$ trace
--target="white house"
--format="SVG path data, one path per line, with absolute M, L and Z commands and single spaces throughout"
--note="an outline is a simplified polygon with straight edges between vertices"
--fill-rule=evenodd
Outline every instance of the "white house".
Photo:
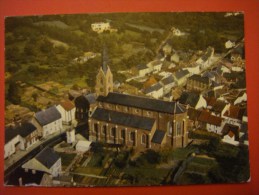
M 231 69 L 232 71 L 237 72 L 243 72 L 245 70 L 241 67 L 237 66 L 232 66 Z
M 211 58 L 213 57 L 214 53 L 214 48 L 210 47 L 208 47 L 208 48 L 204 55 L 197 60 L 196 63 L 199 64 L 201 69 L 203 70 L 209 68 L 211 66 L 212 62 Z
M 227 109 L 223 115 L 223 118 L 225 118 L 227 123 L 231 124 L 232 125 L 238 126 L 240 129 L 242 122 L 242 118 L 245 112 L 245 109 L 243 108 L 239 108 L 239 107 L 234 105 L 230 105 L 229 109 Z
M 152 72 L 152 68 L 151 68 L 146 65 L 139 65 L 137 66 L 138 72 L 140 77 L 143 77 L 148 74 Z
M 229 133 L 223 137 L 222 141 L 229 144 L 236 146 L 240 145 L 239 144 L 239 142 L 237 141 L 235 141 L 235 137 L 233 132 L 231 131 L 229 131 Z
M 240 103 L 248 101 L 247 100 L 247 94 L 248 93 L 244 92 L 239 95 L 241 96 L 238 96 L 234 102 L 234 105 L 240 104 Z
M 62 167 L 61 158 L 53 149 L 49 148 L 46 148 L 43 150 L 33 158 L 22 165 L 22 168 L 26 169 L 24 170 L 41 171 L 47 173 L 53 176 L 54 177 L 56 177 L 61 174 L 62 170 Z
M 85 152 L 89 150 L 91 146 L 90 147 L 91 143 L 91 142 L 86 140 L 84 141 L 85 140 L 80 140 L 76 145 L 76 151 L 84 153 Z
M 226 143 L 232 144 L 233 145 L 237 145 L 235 146 L 239 145 L 239 128 L 238 126 L 227 123 L 226 123 L 223 128 L 222 133 L 224 137 L 223 137 L 222 141 Z
M 5 137 L 4 154 L 4 159 L 6 159 L 6 158 L 11 156 L 13 154 L 18 150 L 19 150 L 20 146 L 20 136 L 17 131 L 17 130 L 11 127 L 6 127 L 5 130 Z
M 67 100 L 62 102 L 57 106 L 57 110 L 61 113 L 62 119 L 63 124 L 70 124 L 68 125 L 72 124 L 72 123 L 75 119 L 75 113 L 76 109 L 74 105 L 71 101 Z
M 178 85 L 183 85 L 187 82 L 187 78 L 191 75 L 190 74 L 188 70 L 181 70 L 183 69 L 180 70 L 174 73 L 176 74 L 172 75 L 174 76 L 174 78 Z
M 159 60 L 155 60 L 150 62 L 146 65 L 151 68 L 154 73 L 159 73 L 157 72 L 161 71 L 161 69 L 163 64 L 164 63 Z
M 194 75 L 195 74 L 200 74 L 201 70 L 200 71 L 200 67 L 201 66 L 197 65 L 193 67 L 183 68 L 183 70 L 188 70 L 190 74 L 190 76 Z
M 32 119 L 32 123 L 37 127 L 39 135 L 43 137 L 45 137 L 49 135 L 62 130 L 62 118 L 60 113 L 55 106 L 53 106 L 49 108 L 36 113 L 34 118 Z
M 179 55 L 176 53 L 175 53 L 171 56 L 170 60 L 175 63 L 179 63 L 180 59 Z
M 233 42 L 229 40 L 226 42 L 225 43 L 225 48 L 228 49 L 233 48 L 235 46 L 235 42 Z
M 159 83 L 157 83 L 147 88 L 143 91 L 145 95 L 150 96 L 157 99 L 163 96 L 163 86 Z
M 170 92 L 171 90 L 176 84 L 174 80 L 174 77 L 171 75 L 167 77 L 162 79 L 160 82 L 162 84 L 164 92 L 162 93 L 166 94 Z
M 105 31 L 106 30 L 110 30 L 111 27 L 109 22 L 97 22 L 99 23 L 95 23 L 91 24 L 91 26 L 92 30 L 98 33 L 101 33 Z
M 32 124 L 28 122 L 24 122 L 24 123 L 19 124 L 16 126 L 10 126 L 5 128 L 5 141 L 4 152 L 5 150 L 4 158 L 7 158 L 18 150 L 25 150 L 27 149 L 38 141 L 38 135 L 37 128 Z

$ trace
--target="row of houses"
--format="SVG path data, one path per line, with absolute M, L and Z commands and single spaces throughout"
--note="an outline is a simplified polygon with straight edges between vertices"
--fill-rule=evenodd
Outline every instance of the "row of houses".
M 17 151 L 20 150 L 26 150 L 40 139 L 42 138 L 46 138 L 50 135 L 54 133 L 59 132 L 63 129 L 63 125 L 71 125 L 75 118 L 75 107 L 72 102 L 68 101 L 63 101 L 59 105 L 50 107 L 44 110 L 35 113 L 32 119 L 28 121 L 24 121 L 17 124 L 11 123 L 13 124 L 6 125 L 5 130 L 5 136 L 4 157 L 5 159 L 9 157 Z

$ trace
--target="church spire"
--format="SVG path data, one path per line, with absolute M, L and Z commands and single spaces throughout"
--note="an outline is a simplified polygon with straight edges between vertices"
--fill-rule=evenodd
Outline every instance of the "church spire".
M 105 75 L 108 69 L 107 65 L 108 63 L 108 58 L 106 46 L 104 44 L 102 55 L 102 70 L 104 71 Z

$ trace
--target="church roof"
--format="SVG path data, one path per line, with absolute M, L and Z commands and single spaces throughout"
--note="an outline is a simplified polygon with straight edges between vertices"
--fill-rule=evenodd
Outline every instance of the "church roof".
M 142 129 L 145 130 L 151 130 L 155 122 L 155 119 L 129 114 L 113 111 L 101 108 L 97 108 L 94 112 L 91 117 L 94 119 L 101 121 L 104 121 L 110 123 L 121 125 L 129 127 Z
M 175 102 L 172 102 L 160 100 L 143 97 L 135 96 L 126 94 L 114 93 L 110 93 L 106 96 L 98 96 L 97 101 L 115 104 L 127 106 L 144 109 L 146 110 L 150 110 L 158 112 L 173 114 L 175 113 L 178 114 L 186 112 L 186 110 L 183 105 L 179 104 Z

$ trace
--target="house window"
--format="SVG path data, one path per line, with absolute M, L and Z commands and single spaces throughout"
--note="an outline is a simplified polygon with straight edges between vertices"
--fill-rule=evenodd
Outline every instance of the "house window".
M 102 132 L 102 134 L 106 135 L 107 133 L 107 126 L 105 125 L 103 125 Z
M 121 129 L 120 137 L 121 139 L 125 139 L 126 132 L 125 129 Z
M 124 107 L 124 111 L 127 112 L 128 112 L 128 107 Z
M 111 129 L 111 137 L 115 137 L 116 135 L 116 128 L 114 127 L 112 128 Z
M 147 111 L 147 116 L 151 116 L 151 112 L 149 111 Z
M 98 131 L 98 124 L 96 122 L 94 125 L 94 132 L 97 133 Z
M 146 139 L 147 137 L 144 133 L 141 137 L 141 142 L 142 144 L 146 144 L 147 139 L 146 141 Z
M 135 139 L 135 132 L 130 132 L 130 141 L 132 141 L 132 143 Z
M 182 135 L 182 129 L 181 122 L 177 122 L 176 127 L 176 135 L 178 136 Z
M 139 109 L 135 109 L 135 113 L 139 113 Z

